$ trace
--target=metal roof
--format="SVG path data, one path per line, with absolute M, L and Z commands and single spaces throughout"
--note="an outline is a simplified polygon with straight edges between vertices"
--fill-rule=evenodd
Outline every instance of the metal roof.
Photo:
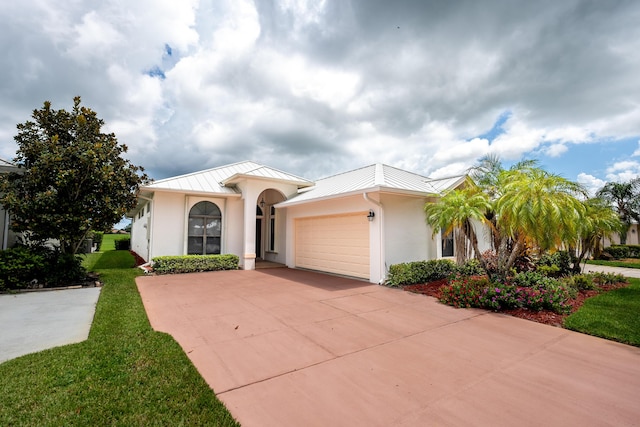
M 279 208 L 311 201 L 342 196 L 352 193 L 357 193 L 369 191 L 381 191 L 428 196 L 434 196 L 439 195 L 443 192 L 455 188 L 465 181 L 465 175 L 439 179 L 433 179 L 404 170 L 381 164 L 375 164 L 318 180 L 313 187 L 301 190 L 297 196 L 278 204 Z
M 301 188 L 310 186 L 314 183 L 305 179 L 250 161 L 233 164 L 156 181 L 151 184 L 141 187 L 141 191 L 152 191 L 156 190 L 175 191 L 194 193 L 208 193 L 226 195 L 239 194 L 239 191 L 232 185 L 245 178 L 266 179 L 294 184 Z

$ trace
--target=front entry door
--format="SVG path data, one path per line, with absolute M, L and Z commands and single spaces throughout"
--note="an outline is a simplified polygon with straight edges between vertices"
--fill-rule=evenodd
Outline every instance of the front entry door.
M 256 258 L 262 258 L 262 218 L 257 218 L 256 221 L 256 227 L 255 246 L 255 250 Z

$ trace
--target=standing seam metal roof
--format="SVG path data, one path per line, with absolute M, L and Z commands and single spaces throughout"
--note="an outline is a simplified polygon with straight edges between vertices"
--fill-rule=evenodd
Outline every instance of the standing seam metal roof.
M 425 195 L 437 195 L 462 183 L 465 177 L 464 175 L 438 179 L 431 179 L 427 177 L 383 164 L 375 164 L 315 181 L 315 186 L 300 191 L 299 195 L 278 205 L 285 206 L 318 199 L 327 198 L 353 192 L 365 191 L 379 188 L 384 189 L 421 193 Z
M 295 183 L 300 187 L 304 187 L 314 185 L 311 181 L 250 161 L 246 161 L 215 168 L 160 180 L 141 188 L 141 190 L 161 190 L 225 194 L 239 194 L 239 191 L 233 187 L 226 186 L 225 184 L 234 183 L 238 178 L 245 177 L 249 177 L 270 179 L 290 182 Z

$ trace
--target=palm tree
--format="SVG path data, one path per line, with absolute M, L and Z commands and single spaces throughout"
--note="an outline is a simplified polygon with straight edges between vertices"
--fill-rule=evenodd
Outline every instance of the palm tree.
M 499 178 L 501 193 L 495 204 L 495 208 L 501 228 L 510 238 L 521 234 L 531 246 L 537 248 L 541 251 L 558 248 L 564 243 L 573 242 L 577 238 L 580 219 L 584 214 L 585 208 L 577 196 L 585 196 L 586 192 L 583 187 L 558 175 L 550 173 L 537 167 L 527 166 L 520 169 L 513 169 L 503 172 Z
M 579 198 L 587 194 L 582 186 L 539 168 L 534 161 L 523 161 L 506 170 L 493 158 L 485 158 L 479 167 L 473 170 L 480 186 L 468 186 L 466 190 L 456 190 L 444 195 L 438 202 L 426 204 L 427 222 L 438 230 L 453 231 L 459 244 L 456 250 L 457 262 L 462 262 L 468 254 L 467 243 L 471 245 L 474 255 L 485 265 L 478 251 L 477 238 L 470 221 L 475 220 L 488 225 L 497 255 L 497 272 L 488 272 L 500 279 L 506 278 L 518 257 L 528 248 L 534 248 L 539 252 L 568 246 L 577 241 L 580 235 L 580 225 L 586 209 Z
M 476 259 L 481 260 L 477 236 L 472 221 L 486 222 L 485 214 L 491 207 L 488 197 L 474 186 L 461 190 L 453 190 L 445 194 L 437 201 L 425 204 L 426 221 L 432 227 L 434 236 L 439 230 L 444 230 L 443 234 L 453 233 L 455 242 L 454 246 L 457 264 L 461 265 L 470 257 L 474 255 Z
M 580 222 L 579 253 L 574 267 L 578 267 L 586 255 L 590 254 L 597 258 L 602 249 L 600 245 L 603 238 L 611 238 L 612 233 L 618 233 L 624 227 L 618 215 L 607 201 L 599 198 L 591 198 L 584 201 L 585 209 L 585 214 Z
M 626 235 L 633 220 L 640 221 L 640 178 L 635 178 L 628 182 L 607 182 L 604 187 L 597 192 L 596 196 L 610 203 L 614 208 L 618 214 L 623 224 L 623 228 L 619 232 L 621 244 L 626 244 Z

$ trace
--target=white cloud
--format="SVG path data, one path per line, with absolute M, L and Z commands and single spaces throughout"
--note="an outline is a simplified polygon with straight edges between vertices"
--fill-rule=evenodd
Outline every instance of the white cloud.
M 567 152 L 569 149 L 566 144 L 553 144 L 545 148 L 544 152 L 551 157 L 558 157 Z
M 22 122 L 48 98 L 56 108 L 69 108 L 73 96 L 81 95 L 85 104 L 96 111 L 120 140 L 130 146 L 133 160 L 153 171 L 156 179 L 217 164 L 250 158 L 299 174 L 316 177 L 375 162 L 384 162 L 435 177 L 462 173 L 484 155 L 492 152 L 507 161 L 536 156 L 563 165 L 583 164 L 571 154 L 576 144 L 611 144 L 611 157 L 601 159 L 601 164 L 626 157 L 611 142 L 640 136 L 640 81 L 636 76 L 640 63 L 640 5 L 632 2 L 611 7 L 591 7 L 588 14 L 559 2 L 547 5 L 542 16 L 536 3 L 520 0 L 507 7 L 489 1 L 481 7 L 453 2 L 338 2 L 299 0 L 256 2 L 245 0 L 170 0 L 45 2 L 40 0 L 1 3 L 0 18 L 4 23 L 0 43 L 6 59 L 0 73 L 0 156 L 12 157 L 14 124 Z M 606 171 L 607 179 L 635 176 L 640 170 L 636 164 L 618 163 Z M 486 134 L 506 110 L 511 113 L 496 138 L 473 138 Z M 584 169 L 585 176 L 603 178 L 596 172 Z M 640 156 L 640 146 L 631 156 Z
M 604 186 L 606 182 L 589 174 L 583 173 L 579 173 L 577 179 L 578 183 L 583 185 L 587 190 L 590 196 L 594 196 L 596 192 Z
M 631 160 L 617 162 L 607 168 L 607 173 L 606 177 L 608 181 L 625 182 L 629 181 L 640 176 L 640 162 Z

